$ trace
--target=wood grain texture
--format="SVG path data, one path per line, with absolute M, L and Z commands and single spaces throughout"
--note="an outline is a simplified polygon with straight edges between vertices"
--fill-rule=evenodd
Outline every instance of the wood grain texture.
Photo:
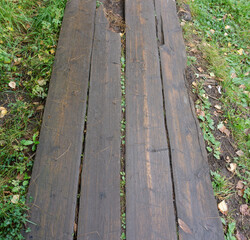
M 177 239 L 175 216 L 173 204 L 172 188 L 169 158 L 168 145 L 165 128 L 163 107 L 162 90 L 155 24 L 154 8 L 152 0 L 127 0 L 125 4 L 126 22 L 127 26 L 126 39 L 126 120 L 126 215 L 126 232 L 127 240 L 172 240 Z
M 120 144 L 121 100 L 121 87 L 120 82 L 121 70 L 120 66 L 121 46 L 121 41 L 119 33 L 115 33 L 109 30 L 109 25 L 103 11 L 102 5 L 97 10 L 96 22 L 91 71 L 89 99 L 87 127 L 86 142 L 83 166 L 80 205 L 78 227 L 78 240 L 119 240 L 121 235 L 120 216 Z
M 26 235 L 26 239 L 43 240 L 68 240 L 73 239 L 73 228 L 74 224 L 77 194 L 79 171 L 82 146 L 83 133 L 90 63 L 90 59 L 94 29 L 95 1 L 71 0 L 66 7 L 65 14 L 61 31 L 47 100 L 43 120 L 40 137 L 40 143 L 36 155 L 29 190 L 29 194 L 33 199 L 30 212 L 30 221 L 35 224 L 28 224 L 32 231 Z
M 219 216 L 214 196 L 210 178 L 204 141 L 200 129 L 193 107 L 193 104 L 188 94 L 185 84 L 185 68 L 186 66 L 185 47 L 179 22 L 176 12 L 175 1 L 154 0 L 158 2 L 160 13 L 157 14 L 162 17 L 161 27 L 164 38 L 163 44 L 160 48 L 160 52 L 165 102 L 166 116 L 170 142 L 175 190 L 176 202 L 179 225 L 179 240 L 220 240 L 224 239 L 222 225 Z

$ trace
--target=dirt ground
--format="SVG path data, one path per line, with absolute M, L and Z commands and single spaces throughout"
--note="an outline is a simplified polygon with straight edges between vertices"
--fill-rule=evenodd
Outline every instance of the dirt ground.
M 220 174 L 229 180 L 229 188 L 232 189 L 233 193 L 226 197 L 226 201 L 228 205 L 230 218 L 236 222 L 237 235 L 237 240 L 243 240 L 250 239 L 250 220 L 249 216 L 243 216 L 240 212 L 240 206 L 246 202 L 240 195 L 239 197 L 236 187 L 240 179 L 234 174 L 228 170 L 229 165 L 235 156 L 236 157 L 237 146 L 232 137 L 225 135 L 216 128 L 212 132 L 218 142 L 219 140 L 221 144 L 220 151 L 221 153 L 219 161 L 213 155 L 213 153 L 208 153 L 208 161 L 210 170 L 215 171 L 219 170 Z M 203 86 L 212 106 L 209 111 L 214 121 L 214 126 L 217 126 L 221 122 L 227 121 L 223 113 L 223 109 L 218 111 L 214 106 L 217 105 L 221 105 L 220 99 L 221 95 L 218 90 L 218 87 L 221 87 L 220 82 L 209 76 L 208 64 L 204 58 L 203 53 L 196 48 L 195 50 L 190 47 L 191 44 L 197 45 L 202 43 L 195 33 L 192 37 L 192 44 L 185 39 L 185 43 L 187 47 L 187 55 L 194 57 L 197 59 L 196 63 L 191 65 L 186 68 L 186 84 L 189 90 L 189 93 L 195 103 L 198 100 L 199 96 L 192 91 L 194 82 L 198 83 L 205 80 Z M 189 7 L 185 5 L 184 12 L 178 6 L 178 15 L 180 20 L 191 21 L 191 15 Z M 222 201 L 223 199 L 216 198 L 218 203 Z M 221 213 L 220 213 L 221 217 L 226 217 Z M 199 68 L 203 70 L 201 74 Z M 197 73 L 199 73 L 199 77 L 197 79 Z M 225 232 L 228 230 L 225 226 Z

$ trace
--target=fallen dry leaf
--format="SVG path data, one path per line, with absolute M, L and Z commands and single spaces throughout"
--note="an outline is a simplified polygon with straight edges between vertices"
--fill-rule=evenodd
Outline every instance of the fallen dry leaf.
M 199 72 L 204 72 L 204 70 L 200 67 L 198 68 Z
M 22 174 L 18 174 L 16 178 L 18 180 L 22 181 L 24 179 L 24 175 Z
M 0 107 L 0 118 L 3 118 L 7 113 L 7 109 L 3 107 Z
M 215 108 L 219 110 L 221 110 L 221 106 L 219 105 L 215 105 Z
M 243 181 L 240 180 L 240 182 L 239 180 L 236 186 L 236 189 L 243 189 L 244 187 Z
M 6 141 L 2 140 L 0 140 L 0 145 L 1 147 L 6 145 Z
M 77 230 L 77 225 L 75 221 L 74 226 L 74 232 L 78 231 Z
M 242 48 L 237 51 L 239 55 L 243 55 L 243 51 L 244 51 Z
M 197 83 L 194 81 L 193 80 L 192 85 L 195 87 L 197 87 Z
M 218 129 L 223 133 L 227 135 L 229 138 L 230 134 L 230 131 L 225 127 L 226 126 L 222 123 L 218 125 Z
M 237 155 L 241 157 L 242 156 L 244 156 L 244 152 L 242 150 L 238 150 L 236 153 Z
M 250 129 L 245 129 L 244 132 L 247 136 L 248 135 L 250 134 Z
M 197 109 L 197 113 L 199 117 L 200 116 L 205 117 L 205 112 L 200 109 Z
M 191 43 L 186 44 L 191 47 L 195 47 L 195 44 L 191 42 Z
M 197 48 L 193 48 L 189 50 L 191 51 L 189 52 L 197 53 L 198 52 Z
M 18 195 L 13 195 L 13 198 L 12 196 L 11 202 L 15 204 L 18 203 L 19 199 L 20 196 Z
M 240 206 L 240 211 L 243 216 L 250 216 L 250 210 L 247 204 L 244 204 Z
M 215 111 L 212 113 L 216 116 L 219 116 L 219 113 L 216 111 Z
M 210 29 L 210 31 L 213 35 L 215 32 L 215 30 L 214 29 Z
M 38 84 L 41 86 L 42 86 L 46 85 L 46 81 L 45 80 L 41 78 L 42 79 L 37 80 Z
M 236 237 L 237 240 L 247 240 L 247 238 L 241 233 L 237 230 Z
M 41 105 L 37 107 L 36 110 L 39 111 L 43 110 L 45 108 L 43 107 L 45 106 Z
M 21 64 L 21 62 L 22 58 L 17 58 L 15 59 L 14 60 L 14 64 L 15 66 Z
M 51 54 L 54 54 L 55 52 L 54 48 L 53 50 L 52 48 L 50 51 Z
M 224 199 L 223 201 L 218 204 L 218 208 L 222 214 L 227 215 L 228 211 L 228 207 L 226 202 L 225 201 Z
M 243 197 L 244 193 L 245 190 L 243 189 L 239 189 L 241 190 L 237 190 L 237 192 L 238 196 Z
M 14 81 L 10 81 L 12 82 L 9 82 L 8 86 L 9 84 L 9 88 L 10 87 L 13 89 L 17 88 L 16 87 L 16 83 Z
M 221 86 L 217 86 L 217 88 L 220 95 L 221 93 Z
M 178 219 L 178 223 L 180 227 L 183 231 L 187 233 L 192 234 L 192 232 L 186 223 L 179 218 Z
M 237 76 L 235 72 L 234 72 L 231 74 L 231 78 L 236 78 Z
M 215 77 L 215 75 L 212 71 L 210 74 L 211 77 Z
M 227 168 L 228 170 L 229 171 L 233 173 L 234 173 L 237 167 L 237 164 L 235 163 L 230 163 L 229 167 Z
M 244 89 L 246 88 L 246 86 L 242 84 L 242 85 L 239 86 L 239 88 Z
M 229 163 L 231 162 L 231 160 L 229 156 L 226 157 L 226 162 Z

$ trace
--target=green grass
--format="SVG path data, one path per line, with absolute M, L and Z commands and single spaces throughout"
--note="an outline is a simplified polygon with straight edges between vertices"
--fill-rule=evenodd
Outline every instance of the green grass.
M 27 217 L 26 194 L 33 162 L 34 151 L 38 143 L 38 139 L 40 124 L 40 114 L 37 108 L 41 103 L 42 99 L 46 98 L 58 37 L 64 11 L 66 0 L 43 0 L 39 1 L 23 0 L 16 1 L 12 0 L 0 0 L 0 102 L 0 106 L 6 108 L 7 114 L 1 119 L 0 138 L 1 151 L 0 158 L 0 239 L 4 240 L 23 239 L 21 231 L 27 221 Z M 9 86 L 9 82 L 14 82 L 16 86 L 14 89 Z
M 206 77 L 199 77 L 200 73 L 197 69 L 201 63 L 204 69 L 206 74 L 212 76 L 222 88 L 222 93 L 219 99 L 222 115 L 219 120 L 223 120 L 226 127 L 230 132 L 235 150 L 232 157 L 229 152 L 230 160 L 238 165 L 235 172 L 236 177 L 232 174 L 231 178 L 227 177 L 224 172 L 219 169 L 211 173 L 213 189 L 218 200 L 234 198 L 239 199 L 238 205 L 250 202 L 250 188 L 248 187 L 250 182 L 250 134 L 248 134 L 250 127 L 249 115 L 250 69 L 249 65 L 250 61 L 249 55 L 250 23 L 249 19 L 250 7 L 250 2 L 243 0 L 178 0 L 179 4 L 187 3 L 190 7 L 194 21 L 182 24 L 185 38 L 187 43 L 187 48 L 190 52 L 187 63 L 189 67 L 193 68 L 196 73 L 196 77 L 199 78 L 199 82 L 193 85 L 193 91 L 199 99 L 196 102 L 196 108 L 205 140 L 206 140 L 208 153 L 213 155 L 218 161 L 223 161 L 221 158 L 222 153 L 219 138 L 215 139 L 215 134 L 218 126 L 215 126 L 212 116 L 214 110 L 205 88 Z M 233 218 L 233 214 L 229 213 L 226 217 L 227 222 L 224 222 L 225 228 L 225 239 L 230 240 L 235 240 L 235 232 L 238 227 L 238 220 Z M 244 182 L 245 190 L 242 198 L 235 198 L 235 185 L 230 182 L 232 177 L 236 182 L 240 179 Z M 245 155 L 239 156 L 235 155 L 236 150 L 242 150 Z M 194 54 L 192 54 L 192 48 L 200 53 L 199 58 Z
M 249 102 L 250 80 L 249 76 L 250 68 L 249 66 L 250 60 L 248 53 L 249 49 L 248 45 L 250 36 L 249 32 L 250 26 L 249 16 L 250 10 L 250 2 L 241 0 L 198 0 L 194 1 L 188 1 L 190 5 L 195 18 L 194 22 L 194 26 L 203 37 L 204 41 L 209 44 L 201 45 L 201 49 L 204 53 L 205 57 L 209 64 L 209 71 L 214 72 L 217 78 L 221 78 L 224 91 L 222 99 L 226 111 L 225 116 L 229 120 L 228 125 L 232 132 L 235 140 L 238 144 L 239 148 L 245 152 L 245 158 L 241 159 L 246 163 L 250 152 L 250 136 L 245 134 L 245 130 L 250 128 L 249 113 Z M 209 31 L 212 29 L 215 30 L 213 34 Z M 239 85 L 244 85 L 244 88 L 240 88 Z
M 213 179 L 212 184 L 215 196 L 221 200 L 229 197 L 229 195 L 233 193 L 232 188 L 232 184 L 230 184 L 228 180 L 223 176 L 220 173 L 211 171 L 212 181 Z

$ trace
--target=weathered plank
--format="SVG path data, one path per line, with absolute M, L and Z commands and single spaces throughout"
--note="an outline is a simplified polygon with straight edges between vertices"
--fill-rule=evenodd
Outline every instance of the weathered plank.
M 83 166 L 80 205 L 78 227 L 78 240 L 96 239 L 109 240 L 119 240 L 121 235 L 120 216 L 120 141 L 121 101 L 120 72 L 121 41 L 119 33 L 115 33 L 109 30 L 109 25 L 103 11 L 102 7 L 99 7 L 97 12 L 91 69 L 90 86 L 88 112 L 86 142 Z
M 154 8 L 152 0 L 131 0 L 126 1 L 125 8 L 127 31 L 126 36 L 126 106 L 126 173 L 126 234 L 128 240 L 150 240 L 157 239 L 172 240 L 177 239 L 176 230 L 175 214 L 173 204 L 172 187 L 170 169 L 168 145 L 164 121 L 162 89 L 159 62 L 159 58 L 157 45 Z
M 36 224 L 28 224 L 32 231 L 26 235 L 26 239 L 45 240 L 52 240 L 73 239 L 73 228 L 74 224 L 77 195 L 79 171 L 81 154 L 86 103 L 92 43 L 94 29 L 95 1 L 71 0 L 66 7 L 65 14 L 62 27 L 54 66 L 46 105 L 43 120 L 40 137 L 40 143 L 36 154 L 29 191 L 29 194 L 33 199 L 30 212 L 30 221 Z
M 162 19 L 161 26 L 163 38 L 162 46 L 160 48 L 160 53 L 165 101 L 166 117 L 171 149 L 173 172 L 173 179 L 175 187 L 175 191 L 177 211 L 179 226 L 179 239 L 188 240 L 198 240 L 202 239 L 211 240 L 224 240 L 222 227 L 213 193 L 209 172 L 204 142 L 200 130 L 199 124 L 193 109 L 193 104 L 188 94 L 185 84 L 185 68 L 186 66 L 185 47 L 179 22 L 176 12 L 176 6 L 174 1 L 154 0 L 158 2 L 156 6 L 161 6 L 157 10 Z

